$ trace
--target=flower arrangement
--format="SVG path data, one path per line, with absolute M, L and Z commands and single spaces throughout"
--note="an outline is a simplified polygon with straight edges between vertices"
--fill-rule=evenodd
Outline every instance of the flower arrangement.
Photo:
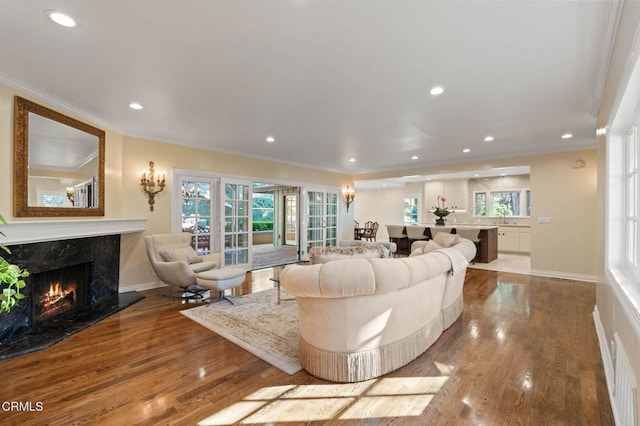
M 437 216 L 438 218 L 435 223 L 437 225 L 445 225 L 446 223 L 445 217 L 451 213 L 445 205 L 446 199 L 444 196 L 438 195 L 437 200 L 437 204 L 434 208 L 433 214 Z
M 434 214 L 443 216 L 443 217 L 449 214 L 450 212 L 446 206 L 445 205 L 446 199 L 444 196 L 438 195 L 437 200 L 437 206 L 433 208 L 435 209 Z M 440 207 L 440 204 L 442 204 L 442 207 Z
M 27 286 L 23 278 L 29 277 L 29 272 L 16 265 L 10 263 L 0 255 L 0 313 L 4 312 L 9 313 L 13 307 L 17 305 L 19 301 L 25 297 L 20 291 Z M 10 254 L 10 250 L 5 246 L 0 243 L 0 249 Z M 7 224 L 6 220 L 0 214 L 0 223 Z M 0 235 L 5 235 L 0 230 Z

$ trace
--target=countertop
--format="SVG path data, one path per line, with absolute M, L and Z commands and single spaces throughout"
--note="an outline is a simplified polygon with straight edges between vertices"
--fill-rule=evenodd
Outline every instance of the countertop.
M 448 229 L 471 230 L 478 230 L 493 229 L 497 229 L 499 225 L 492 225 L 470 224 L 448 224 L 443 226 L 441 225 L 436 225 L 432 223 L 428 224 L 423 223 L 421 226 L 429 227 L 431 229 Z
M 431 222 L 432 223 L 421 223 L 420 225 L 432 228 L 437 227 L 437 228 L 450 229 L 454 228 L 459 229 L 489 229 L 505 227 L 520 228 L 530 228 L 530 225 L 520 224 L 489 224 L 467 223 L 458 223 L 450 222 L 444 226 L 438 226 Z

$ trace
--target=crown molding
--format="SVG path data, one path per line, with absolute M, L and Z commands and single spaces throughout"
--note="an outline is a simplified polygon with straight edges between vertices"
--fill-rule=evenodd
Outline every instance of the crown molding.
M 596 116 L 599 110 L 608 74 L 612 54 L 615 44 L 618 29 L 623 7 L 624 0 L 613 0 L 610 8 L 604 44 L 604 50 L 601 55 L 602 59 L 600 65 L 591 111 L 592 115 Z
M 4 75 L 0 74 L 0 83 L 19 92 L 32 100 L 47 104 L 50 108 L 62 113 L 72 116 L 83 121 L 89 122 L 97 126 L 114 130 L 113 126 L 85 112 L 46 93 L 32 87 L 20 81 L 8 77 Z

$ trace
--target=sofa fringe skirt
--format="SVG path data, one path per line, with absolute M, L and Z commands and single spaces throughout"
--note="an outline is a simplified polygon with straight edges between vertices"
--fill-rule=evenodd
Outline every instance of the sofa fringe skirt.
M 369 351 L 347 353 L 327 351 L 319 349 L 306 342 L 301 336 L 300 341 L 300 361 L 303 368 L 313 376 L 326 380 L 336 382 L 356 382 L 368 380 L 391 372 L 407 364 L 425 352 L 439 337 L 443 331 L 443 315 L 441 314 L 424 327 L 403 339 Z
M 455 322 L 463 312 L 463 305 L 464 305 L 462 292 L 459 297 L 450 305 L 447 307 L 442 309 L 443 327 L 445 330 L 455 323 Z

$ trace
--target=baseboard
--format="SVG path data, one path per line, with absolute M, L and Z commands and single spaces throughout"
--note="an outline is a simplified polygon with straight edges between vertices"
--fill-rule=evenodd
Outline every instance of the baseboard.
M 529 273 L 531 275 L 538 276 L 555 278 L 574 281 L 579 281 L 590 282 L 594 283 L 597 282 L 597 276 L 593 275 L 580 274 L 566 273 L 555 271 L 545 270 L 531 269 Z
M 119 287 L 119 293 L 130 291 L 142 291 L 149 290 L 157 288 L 167 287 L 167 285 L 160 281 L 156 281 L 154 282 L 144 283 L 131 285 L 124 287 Z

